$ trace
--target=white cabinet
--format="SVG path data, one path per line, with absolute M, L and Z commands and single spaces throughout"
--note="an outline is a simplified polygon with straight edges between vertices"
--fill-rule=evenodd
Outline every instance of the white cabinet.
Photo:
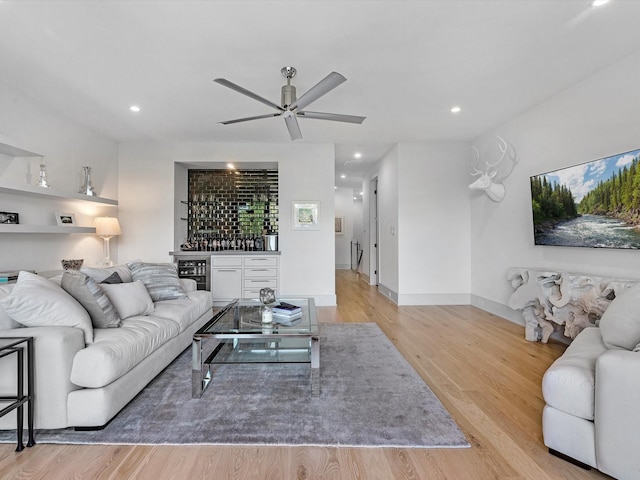
M 279 287 L 279 259 L 277 255 L 269 255 L 256 253 L 244 255 L 212 255 L 212 273 L 211 286 L 214 302 L 224 303 L 236 298 L 259 298 L 260 289 L 267 287 L 277 291 Z
M 211 281 L 214 300 L 230 300 L 236 298 L 240 298 L 242 295 L 241 281 L 242 283 L 242 269 L 238 268 L 212 268 L 212 281 Z

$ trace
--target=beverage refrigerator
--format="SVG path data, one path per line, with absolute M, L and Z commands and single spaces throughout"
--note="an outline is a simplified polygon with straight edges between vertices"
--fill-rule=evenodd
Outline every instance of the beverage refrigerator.
M 191 256 L 188 258 L 177 258 L 178 276 L 181 278 L 189 278 L 196 281 L 198 290 L 211 290 L 211 257 L 209 256 L 195 257 Z

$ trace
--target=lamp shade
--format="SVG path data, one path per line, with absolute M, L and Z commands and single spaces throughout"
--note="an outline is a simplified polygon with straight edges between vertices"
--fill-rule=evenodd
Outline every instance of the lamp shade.
M 107 237 L 121 235 L 122 232 L 117 218 L 113 217 L 96 217 L 94 224 L 96 229 L 96 234 L 100 236 Z

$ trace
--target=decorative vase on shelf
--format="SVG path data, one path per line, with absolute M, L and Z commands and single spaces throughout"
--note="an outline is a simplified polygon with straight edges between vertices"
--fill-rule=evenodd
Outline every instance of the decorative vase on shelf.
M 90 179 L 91 171 L 91 167 L 87 166 L 83 167 L 84 180 L 84 184 L 80 187 L 79 193 L 81 193 L 90 196 L 96 196 L 95 191 L 91 183 L 91 177 Z
M 43 161 L 40 165 L 39 182 L 38 180 L 37 186 L 45 188 L 49 188 L 52 186 L 47 182 L 46 173 L 46 166 Z

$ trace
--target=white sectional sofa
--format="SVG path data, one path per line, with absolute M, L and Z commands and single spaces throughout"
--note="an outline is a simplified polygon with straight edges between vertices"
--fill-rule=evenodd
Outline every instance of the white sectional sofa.
M 640 284 L 624 291 L 612 301 L 600 320 L 599 327 L 586 328 L 574 339 L 563 355 L 554 362 L 544 375 L 542 385 L 543 396 L 546 404 L 543 411 L 543 433 L 545 445 L 555 454 L 560 454 L 621 480 L 640 480 Z
M 82 269 L 82 275 L 48 280 L 22 271 L 17 284 L 0 286 L 0 337 L 35 337 L 35 429 L 52 429 L 74 427 L 98 428 L 105 425 L 159 373 L 189 345 L 194 332 L 211 318 L 211 292 L 196 290 L 195 281 L 176 278 L 171 271 L 171 264 L 147 264 L 137 262 L 137 273 L 152 268 L 140 281 L 131 269 L 132 264 L 103 269 Z M 0 359 L 0 395 L 15 393 L 15 360 Z M 83 304 L 87 299 L 78 294 L 76 298 L 63 288 L 67 279 L 91 286 L 100 306 Z M 0 418 L 0 429 L 15 429 L 15 413 Z M 99 284 L 117 272 L 122 283 Z M 95 307 L 108 315 L 97 318 Z M 28 304 L 29 293 L 34 303 Z M 171 287 L 167 296 L 167 283 Z

